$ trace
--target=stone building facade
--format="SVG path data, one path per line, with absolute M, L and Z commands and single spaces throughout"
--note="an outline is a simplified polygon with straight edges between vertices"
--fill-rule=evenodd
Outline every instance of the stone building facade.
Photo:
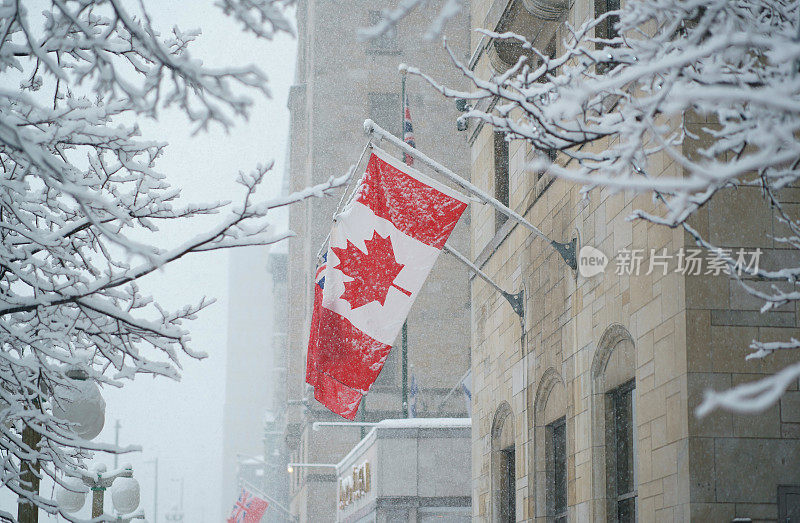
M 796 382 L 775 406 L 755 416 L 716 412 L 702 419 L 693 414 L 706 388 L 721 389 L 773 373 L 798 356 L 787 354 L 753 362 L 744 360 L 751 339 L 785 340 L 798 335 L 798 311 L 794 305 L 760 315 L 760 304 L 726 274 L 691 276 L 658 270 L 648 274 L 617 274 L 613 260 L 602 274 L 587 279 L 577 275 L 552 248 L 512 221 L 503 221 L 490 206 L 473 206 L 471 217 L 471 254 L 486 273 L 510 291 L 525 290 L 525 315 L 521 319 L 496 291 L 477 278 L 472 280 L 473 482 L 473 518 L 480 521 L 730 521 L 737 517 L 769 522 L 785 516 L 800 489 L 800 393 Z M 581 245 L 594 246 L 611 259 L 617 253 L 642 249 L 646 270 L 651 250 L 675 254 L 696 245 L 684 232 L 626 220 L 633 209 L 655 210 L 649 195 L 615 194 L 596 188 L 584 200 L 575 184 L 523 172 L 523 166 L 539 153 L 520 141 L 504 142 L 490 127 L 472 124 L 464 133 L 471 147 L 473 184 L 496 194 L 506 182 L 511 207 L 558 242 L 578 237 Z M 771 238 L 786 233 L 757 188 L 738 187 L 721 194 L 697 213 L 693 225 L 717 246 L 762 251 L 760 265 L 774 269 L 790 254 Z M 557 0 L 472 0 L 472 26 L 526 34 L 543 51 L 561 41 L 563 19 L 576 27 L 593 14 L 596 3 L 576 0 L 573 5 Z M 473 32 L 471 67 L 484 78 L 507 66 L 515 52 Z M 700 138 L 683 146 L 696 149 L 711 139 L 702 129 L 710 123 L 686 114 L 686 126 Z M 647 170 L 677 177 L 681 171 L 669 158 L 654 158 Z M 800 203 L 800 188 L 787 188 L 780 196 L 785 202 Z
M 430 72 L 455 85 L 461 80 L 438 42 L 423 39 L 431 13 L 417 13 L 404 20 L 394 32 L 366 43 L 358 40 L 356 30 L 378 22 L 381 9 L 392 6 L 363 0 L 302 0 L 297 3 L 298 45 L 296 80 L 288 98 L 291 115 L 288 186 L 292 192 L 343 174 L 357 161 L 367 141 L 362 122 L 368 117 L 397 136 L 401 135 L 401 78 L 397 68 L 400 63 L 431 66 Z M 287 264 L 287 390 L 286 435 L 291 462 L 336 464 L 365 434 L 358 428 L 329 427 L 312 430 L 313 421 L 343 421 L 314 400 L 313 391 L 304 383 L 306 350 L 313 300 L 313 284 L 319 250 L 331 228 L 332 217 L 340 195 L 291 206 L 289 226 L 298 236 L 289 240 Z M 461 417 L 467 413 L 460 392 L 448 395 L 470 368 L 469 287 L 467 270 L 457 261 L 442 254 L 411 311 L 408 322 L 408 383 L 413 377 L 417 387 L 417 412 L 419 416 Z M 454 130 L 458 113 L 452 101 L 444 100 L 416 79 L 408 78 L 407 89 L 417 146 L 463 173 L 469 170 L 469 148 Z M 290 508 L 303 521 L 333 521 L 336 513 L 336 477 L 329 467 L 297 467 L 290 475 Z M 371 422 L 404 416 L 401 399 L 401 361 L 398 341 L 377 381 L 363 402 L 355 421 Z M 449 24 L 450 42 L 462 57 L 469 53 L 467 12 Z M 468 220 L 462 220 L 450 240 L 464 252 L 468 251 Z M 384 144 L 389 153 L 400 155 Z

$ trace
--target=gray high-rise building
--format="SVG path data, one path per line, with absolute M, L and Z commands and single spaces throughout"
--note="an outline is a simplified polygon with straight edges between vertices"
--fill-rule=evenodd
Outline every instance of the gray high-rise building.
M 395 30 L 378 39 L 358 41 L 357 30 L 380 21 L 380 8 L 393 6 L 366 1 L 302 0 L 297 4 L 298 52 L 295 83 L 290 94 L 291 127 L 289 168 L 291 191 L 346 173 L 359 157 L 367 141 L 362 122 L 368 118 L 400 137 L 402 124 L 400 63 L 418 66 L 449 85 L 459 85 L 460 79 L 440 41 L 423 38 L 437 9 L 425 10 L 405 18 Z M 304 383 L 307 341 L 313 301 L 313 280 L 317 263 L 317 255 L 331 227 L 331 222 L 339 197 L 312 200 L 290 209 L 289 225 L 299 236 L 289 240 L 287 310 L 287 441 L 292 463 L 337 463 L 364 435 L 357 427 L 328 427 L 312 430 L 313 421 L 343 421 L 313 399 L 313 390 Z M 417 416 L 466 416 L 466 410 L 460 391 L 452 392 L 470 367 L 470 322 L 468 272 L 457 260 L 442 254 L 408 317 L 408 359 L 407 382 L 416 381 Z M 407 91 L 417 147 L 459 173 L 469 173 L 470 155 L 463 138 L 455 130 L 457 108 L 415 77 L 408 77 Z M 335 472 L 329 467 L 302 466 L 289 473 L 291 510 L 303 521 L 331 521 L 335 516 L 337 493 Z M 379 377 L 362 404 L 356 420 L 373 421 L 404 416 L 401 385 L 403 372 L 399 337 Z M 447 26 L 448 42 L 460 59 L 468 59 L 468 13 L 463 11 Z M 468 219 L 465 215 L 449 241 L 458 248 L 468 252 Z M 383 143 L 388 152 L 402 158 L 398 151 Z
M 225 397 L 223 420 L 223 464 L 222 509 L 226 518 L 237 497 L 241 479 L 262 488 L 264 444 L 263 437 L 266 410 L 273 408 L 273 390 L 268 379 L 273 369 L 274 344 L 272 339 L 273 327 L 272 279 L 268 271 L 269 247 L 248 247 L 230 252 L 229 271 L 229 307 Z

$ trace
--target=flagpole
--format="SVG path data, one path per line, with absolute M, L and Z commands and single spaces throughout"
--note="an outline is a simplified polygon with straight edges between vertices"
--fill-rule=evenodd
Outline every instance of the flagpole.
M 473 271 L 478 276 L 488 283 L 493 287 L 508 301 L 515 313 L 524 318 L 524 290 L 521 290 L 517 293 L 513 294 L 506 291 L 502 288 L 478 267 L 462 254 L 447 244 L 444 244 L 443 250 L 449 253 Z
M 406 154 L 415 158 L 436 172 L 447 178 L 484 202 L 528 229 L 547 242 L 553 247 L 572 270 L 577 270 L 577 260 L 576 256 L 577 238 L 573 238 L 570 242 L 562 243 L 551 239 L 517 212 L 495 199 L 463 177 L 457 175 L 447 168 L 436 162 L 417 149 L 409 146 L 403 140 L 396 137 L 379 126 L 371 118 L 364 121 L 364 132 L 371 137 L 375 136 L 384 139 Z
M 407 341 L 408 337 L 407 320 L 403 322 L 401 338 L 401 364 L 402 394 L 402 410 L 405 418 L 409 418 L 408 389 L 408 353 Z M 401 69 L 401 129 L 402 139 L 405 140 L 405 124 L 406 102 L 406 71 Z M 407 161 L 408 156 L 404 154 L 404 161 Z
M 450 397 L 458 388 L 462 386 L 464 380 L 471 371 L 471 368 L 464 373 L 458 381 L 456 385 L 450 389 L 450 390 L 440 402 L 436 410 L 436 416 L 438 417 L 442 412 L 446 402 Z
M 366 418 L 366 408 L 367 394 L 362 395 L 361 408 L 361 418 L 362 424 L 360 430 L 360 439 L 364 439 L 366 434 L 365 427 L 363 424 Z M 312 429 L 314 428 L 312 424 Z
M 286 507 L 273 498 L 268 495 L 247 480 L 239 478 L 240 487 L 244 487 L 258 494 L 262 498 L 277 508 L 282 512 L 289 516 L 290 521 L 296 521 L 299 519 Z

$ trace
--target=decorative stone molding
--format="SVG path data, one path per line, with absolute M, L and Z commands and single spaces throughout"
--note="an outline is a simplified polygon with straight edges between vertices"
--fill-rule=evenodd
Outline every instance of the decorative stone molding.
M 633 343 L 633 339 L 630 333 L 624 326 L 614 323 L 609 326 L 604 332 L 599 341 L 597 347 L 592 363 L 591 370 L 591 375 L 593 380 L 601 378 L 605 370 L 614 348 L 623 340 L 627 340 Z M 606 392 L 604 391 L 595 391 L 598 392 Z
M 532 511 L 536 518 L 546 518 L 548 514 L 547 489 L 546 425 L 558 418 L 546 415 L 553 391 L 558 387 L 563 405 L 563 411 L 558 414 L 566 417 L 568 428 L 572 425 L 572 414 L 567 395 L 566 384 L 559 371 L 554 367 L 548 367 L 540 378 L 531 409 L 529 405 L 529 439 L 533 442 L 532 449 L 529 459 L 529 469 L 533 476 L 533 481 L 529 482 L 529 495 L 533 502 Z
M 633 363 L 630 369 L 614 369 L 615 381 L 619 381 L 620 372 L 629 377 L 635 377 L 635 344 L 632 336 L 626 327 L 620 324 L 615 323 L 607 327 L 599 341 L 591 365 L 591 383 L 592 391 L 590 403 L 591 414 L 592 475 L 592 509 L 595 519 L 605 521 L 607 513 L 613 513 L 608 495 L 606 479 L 607 466 L 606 447 L 606 425 L 607 403 L 606 394 L 611 386 L 606 374 L 611 360 L 616 350 L 626 353 L 632 351 Z M 629 358 L 625 363 L 631 363 Z M 619 364 L 617 360 L 615 367 Z
M 545 50 L 561 23 L 564 19 L 574 0 L 510 0 L 495 26 L 495 33 L 511 32 L 523 36 L 535 47 L 540 50 Z M 514 66 L 525 51 L 520 41 L 513 39 L 493 39 L 487 47 L 489 61 L 493 70 L 499 74 Z
M 498 407 L 495 414 L 491 429 L 492 445 L 492 450 L 500 450 L 505 447 L 501 445 L 508 442 L 501 441 L 504 434 L 504 426 L 510 415 L 511 426 L 512 430 L 509 433 L 513 439 L 514 430 L 513 429 L 514 418 L 512 410 L 510 406 L 507 402 L 503 401 Z
M 504 502 L 503 497 L 503 488 L 504 474 L 501 464 L 503 451 L 510 447 L 516 450 L 514 416 L 512 409 L 508 402 L 502 401 L 496 410 L 491 429 L 491 455 L 490 460 L 491 510 L 494 520 L 501 520 L 501 506 Z
M 536 392 L 534 404 L 534 415 L 538 418 L 544 415 L 546 405 L 551 392 L 558 383 L 565 387 L 564 381 L 556 368 L 550 366 L 539 380 L 539 385 Z M 541 424 L 545 420 L 537 419 L 534 426 Z
M 531 15 L 542 20 L 549 21 L 558 21 L 562 20 L 566 13 L 572 6 L 573 2 L 569 0 L 522 0 L 525 8 Z

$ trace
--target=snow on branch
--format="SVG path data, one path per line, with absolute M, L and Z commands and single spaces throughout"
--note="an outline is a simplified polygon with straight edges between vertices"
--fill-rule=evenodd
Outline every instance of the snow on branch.
M 698 417 L 704 417 L 719 408 L 739 413 L 758 413 L 768 408 L 778 401 L 786 390 L 800 379 L 800 363 L 795 363 L 773 375 L 754 382 L 742 384 L 724 392 L 707 391 L 701 405 L 694 411 Z
M 260 38 L 271 39 L 278 33 L 283 32 L 294 35 L 294 30 L 290 22 L 284 15 L 286 9 L 294 5 L 296 0 L 221 0 L 215 4 L 222 8 L 225 14 L 232 16 L 241 22 L 244 28 Z
M 41 510 L 78 522 L 75 517 L 61 512 L 56 502 L 32 487 L 31 478 L 48 477 L 59 483 L 67 476 L 80 477 L 95 452 L 130 452 L 79 437 L 76 425 L 57 416 L 79 385 L 72 373 L 81 368 L 88 382 L 120 387 L 139 373 L 180 379 L 181 359 L 206 357 L 190 348 L 186 323 L 214 301 L 206 298 L 176 310 L 166 310 L 140 289 L 140 279 L 180 258 L 213 250 L 274 243 L 292 235 L 291 231 L 275 231 L 268 221 L 273 210 L 311 198 L 324 196 L 347 183 L 347 174 L 284 197 L 265 199 L 257 194 L 262 181 L 270 173 L 271 163 L 237 176 L 243 192 L 240 201 L 185 204 L 156 165 L 167 143 L 142 137 L 137 120 L 157 117 L 161 109 L 172 106 L 184 112 L 198 132 L 215 123 L 226 127 L 247 116 L 254 102 L 249 95 L 269 96 L 265 75 L 255 66 L 208 68 L 192 54 L 192 43 L 201 32 L 174 28 L 169 35 L 158 34 L 146 11 L 128 12 L 136 5 L 115 0 L 52 0 L 34 11 L 16 0 L 0 0 L 0 112 L 0 455 L 0 483 Z M 295 0 L 218 0 L 216 5 L 239 22 L 245 31 L 267 40 L 280 32 L 294 32 L 285 12 Z M 167 248 L 157 246 L 159 223 L 190 220 L 216 214 L 216 224 L 197 236 Z
M 379 38 L 395 30 L 396 26 L 405 18 L 409 16 L 416 8 L 428 4 L 430 0 L 400 0 L 394 9 L 385 9 L 381 12 L 382 18 L 373 26 L 359 29 L 357 34 L 360 40 L 369 40 Z M 442 33 L 447 22 L 456 16 L 464 6 L 462 0 L 446 0 L 436 16 L 431 23 L 426 34 L 426 38 L 431 39 L 438 38 Z

